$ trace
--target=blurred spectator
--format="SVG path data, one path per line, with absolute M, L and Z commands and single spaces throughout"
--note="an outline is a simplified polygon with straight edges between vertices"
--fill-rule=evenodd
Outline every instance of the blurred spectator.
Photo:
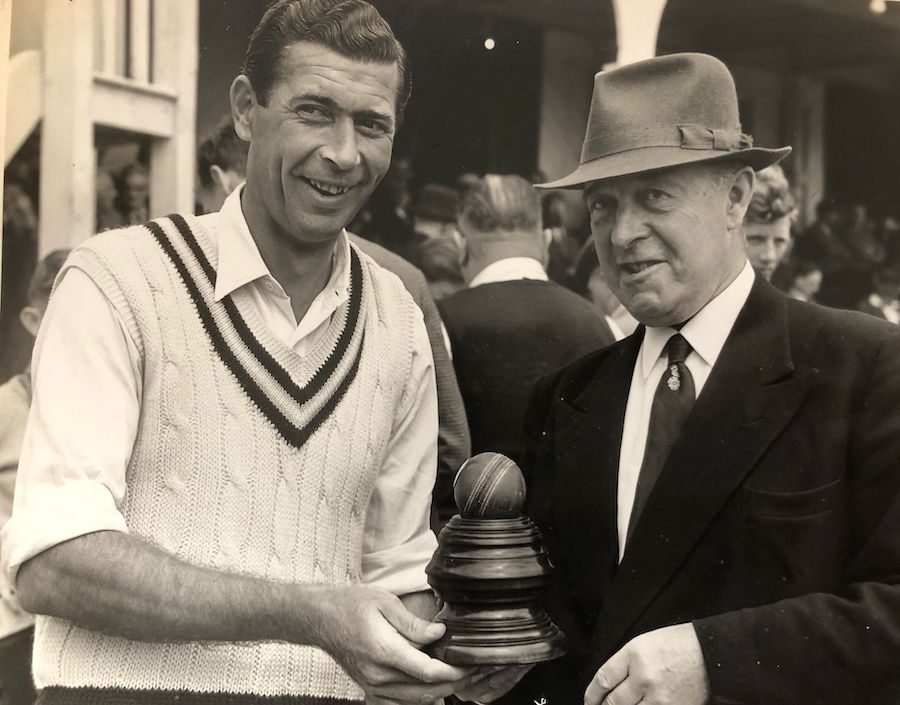
M 776 269 L 788 251 L 791 239 L 791 226 L 796 213 L 795 202 L 790 190 L 788 181 L 780 165 L 777 164 L 757 172 L 751 202 L 744 219 L 745 246 L 748 258 L 755 271 L 770 282 Z
M 605 318 L 616 340 L 620 340 L 634 332 L 638 324 L 637 320 L 627 311 L 620 301 L 604 282 L 593 241 L 589 240 L 584 244 L 576 262 L 573 279 L 573 290 L 591 301 L 597 309 Z
M 794 255 L 798 260 L 814 262 L 826 273 L 842 268 L 851 262 L 853 257 L 852 252 L 840 236 L 841 214 L 839 207 L 829 199 L 823 198 L 817 206 L 817 219 L 797 240 L 794 249 Z
M 30 278 L 35 268 L 37 257 L 37 214 L 32 200 L 23 186 L 18 182 L 7 179 L 4 188 L 3 199 L 2 252 L 2 272 L 0 276 L 0 319 L 0 382 L 23 369 L 30 356 L 31 344 L 18 322 L 18 313 L 27 303 L 27 292 Z
M 248 149 L 249 145 L 240 139 L 235 132 L 232 119 L 229 115 L 212 136 L 203 141 L 197 148 L 197 175 L 198 179 L 197 198 L 205 214 L 219 211 L 228 195 L 245 179 Z
M 411 183 L 414 176 L 414 170 L 411 158 L 404 156 L 396 156 L 392 161 L 388 171 L 378 188 L 351 224 L 350 229 L 369 241 L 377 243 L 393 252 L 408 258 L 413 247 L 413 231 L 409 211 L 412 200 Z
M 470 188 L 477 184 L 480 180 L 479 175 L 473 172 L 462 172 L 457 178 L 455 186 L 460 196 L 464 196 Z
M 108 170 L 99 166 L 96 173 L 96 219 L 95 228 L 97 232 L 120 227 L 124 224 L 124 218 L 117 208 L 118 194 L 115 180 Z
M 873 224 L 869 219 L 865 205 L 858 204 L 836 209 L 829 205 L 820 204 L 820 217 L 813 225 L 797 242 L 794 249 L 798 260 L 816 263 L 824 276 L 818 299 L 825 305 L 844 308 L 853 308 L 868 292 L 872 270 L 884 257 L 884 249 L 875 237 Z
M 863 203 L 857 202 L 850 207 L 847 225 L 844 235 L 844 241 L 855 255 L 853 264 L 860 268 L 881 263 L 885 255 L 884 248 L 876 236 L 876 228 L 874 222 L 869 218 L 867 206 Z
M 879 238 L 885 248 L 885 263 L 890 266 L 900 269 L 900 222 L 892 215 L 888 214 L 883 217 L 879 225 Z
M 580 296 L 549 280 L 545 270 L 546 246 L 541 227 L 540 199 L 529 182 L 517 176 L 487 175 L 467 192 L 456 224 L 464 245 L 463 273 L 469 288 L 438 302 L 450 338 L 454 364 L 469 419 L 473 452 L 499 451 L 518 461 L 524 448 L 523 415 L 530 390 L 537 379 L 586 353 L 613 342 L 613 336 L 602 315 Z
M 4 705 L 33 703 L 36 696 L 31 679 L 31 654 L 34 621 L 31 615 L 23 611 L 4 574 L 0 574 L 0 700 Z M 30 369 L 26 369 L 0 386 L 0 526 L 11 517 L 17 468 L 31 400 L 31 386 Z M 19 313 L 19 321 L 33 342 L 46 308 L 54 280 L 69 253 L 69 250 L 57 250 L 46 256 L 37 266 L 29 284 L 27 303 Z
M 542 220 L 544 233 L 548 244 L 547 274 L 550 279 L 567 287 L 571 287 L 574 275 L 576 261 L 581 248 L 581 242 L 573 236 L 569 221 L 568 205 L 563 195 L 559 192 L 550 192 L 542 197 Z
M 620 340 L 634 332 L 639 323 L 625 308 L 616 296 L 606 284 L 598 264 L 592 271 L 587 284 L 588 292 L 591 300 L 603 314 L 616 340 Z
M 411 257 L 412 262 L 421 270 L 425 277 L 432 297 L 435 301 L 439 301 L 465 287 L 460 261 L 461 257 L 461 251 L 456 239 L 448 237 L 438 237 L 423 240 L 418 243 Z
M 900 294 L 900 270 L 885 266 L 878 269 L 872 276 L 873 290 L 866 299 L 860 302 L 856 308 L 860 311 L 882 318 L 894 324 L 900 324 L 900 302 L 898 298 Z
M 450 513 L 440 514 L 439 509 L 452 503 L 452 481 L 459 467 L 470 454 L 470 439 L 462 400 L 446 344 L 439 314 L 423 273 L 412 264 L 378 244 L 359 237 L 351 233 L 349 237 L 352 242 L 381 266 L 397 275 L 422 312 L 433 356 L 438 399 L 439 428 L 438 433 L 438 466 L 433 505 L 433 527 L 437 530 L 442 522 L 449 518 Z M 235 132 L 229 117 L 216 133 L 198 146 L 197 159 L 199 186 L 198 197 L 207 213 L 213 208 L 219 210 L 226 197 L 245 180 L 249 143 L 240 139 Z M 458 250 L 454 254 L 458 269 Z M 210 178 L 204 181 L 203 174 L 207 174 Z
M 819 291 L 823 280 L 823 274 L 819 265 L 814 262 L 801 260 L 792 263 L 789 284 L 786 293 L 790 297 L 801 301 L 814 302 L 816 295 Z
M 455 230 L 455 226 L 460 197 L 458 193 L 452 188 L 438 184 L 431 183 L 424 186 L 411 209 L 413 228 L 418 239 L 427 239 L 443 237 L 452 237 Z
M 143 164 L 136 162 L 124 167 L 119 176 L 119 191 L 116 205 L 123 219 L 124 224 L 129 225 L 142 224 L 149 220 L 149 171 Z

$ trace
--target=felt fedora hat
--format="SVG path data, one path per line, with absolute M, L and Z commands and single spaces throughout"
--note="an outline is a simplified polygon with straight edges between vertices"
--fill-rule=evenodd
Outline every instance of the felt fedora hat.
M 711 56 L 694 52 L 656 57 L 595 75 L 593 94 L 579 167 L 562 179 L 537 185 L 538 188 L 575 188 L 592 181 L 695 162 L 733 160 L 759 170 L 778 162 L 790 153 L 791 148 L 769 149 L 753 147 L 752 138 L 741 131 L 736 90 L 732 76 L 724 63 Z

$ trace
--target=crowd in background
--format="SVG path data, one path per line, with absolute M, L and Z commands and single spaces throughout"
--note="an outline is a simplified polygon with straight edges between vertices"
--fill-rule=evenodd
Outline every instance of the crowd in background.
M 747 230 L 786 217 L 787 225 L 756 268 L 791 297 L 840 308 L 856 309 L 900 323 L 900 220 L 890 212 L 874 217 L 863 202 L 839 203 L 826 196 L 818 203 L 816 220 L 806 228 L 797 227 L 796 209 L 785 174 L 778 167 L 760 174 L 758 188 L 774 191 L 773 202 L 747 213 Z M 479 181 L 479 175 L 462 171 L 452 184 L 418 183 L 413 160 L 398 155 L 377 191 L 356 218 L 349 230 L 401 256 L 423 272 L 435 301 L 466 287 L 461 268 L 462 253 L 456 223 L 460 202 L 467 189 Z M 10 378 L 27 363 L 31 343 L 18 324 L 16 315 L 27 303 L 28 281 L 37 264 L 37 158 L 27 149 L 6 168 L 4 189 L 2 303 L 0 314 L 0 381 Z M 629 334 L 636 323 L 602 283 L 586 217 L 581 216 L 558 191 L 541 194 L 542 226 L 547 245 L 544 267 L 550 279 L 592 301 L 611 323 L 616 333 Z M 96 231 L 145 222 L 149 216 L 149 173 L 146 150 L 138 150 L 135 160 L 118 167 L 99 166 L 96 175 Z M 227 193 L 243 179 L 239 173 L 228 174 L 210 160 L 211 139 L 201 144 L 198 156 L 198 211 L 217 210 L 217 204 L 203 203 L 202 193 L 210 193 L 213 182 L 224 184 Z M 220 159 L 230 163 L 245 157 L 225 126 L 226 139 L 219 137 L 214 145 Z M 544 181 L 544 175 L 538 172 L 527 176 L 530 182 Z M 748 253 L 752 252 L 754 236 L 748 232 Z
M 900 312 L 897 300 L 900 287 L 900 221 L 889 213 L 873 218 L 864 203 L 839 204 L 826 197 L 820 201 L 815 221 L 804 229 L 797 225 L 797 209 L 785 174 L 779 166 L 758 174 L 758 204 L 747 215 L 748 256 L 753 252 L 755 236 L 748 231 L 780 220 L 783 224 L 774 244 L 764 244 L 763 261 L 755 264 L 756 270 L 792 297 L 840 308 L 855 309 L 894 320 L 893 311 Z M 459 263 L 461 255 L 456 224 L 460 200 L 479 175 L 463 172 L 452 185 L 427 183 L 415 188 L 415 169 L 410 159 L 402 157 L 394 162 L 385 181 L 351 227 L 360 234 L 399 254 L 422 270 L 429 282 L 436 300 L 465 287 Z M 545 267 L 550 279 L 588 298 L 606 315 L 621 319 L 626 334 L 634 328 L 625 311 L 601 282 L 586 218 L 573 217 L 567 201 L 559 192 L 550 191 L 541 195 L 542 222 L 547 244 Z M 542 173 L 529 175 L 532 182 L 543 181 Z
M 358 214 L 348 230 L 418 267 L 443 319 L 430 334 L 445 345 L 460 389 L 451 394 L 462 395 L 473 451 L 500 450 L 515 459 L 521 451 L 521 413 L 535 379 L 589 351 L 630 335 L 638 324 L 603 282 L 585 214 L 558 192 L 537 192 L 531 184 L 546 180 L 540 172 L 525 177 L 461 173 L 452 184 L 418 183 L 412 159 L 397 156 L 378 190 Z M 819 204 L 816 221 L 805 229 L 796 227 L 797 209 L 785 173 L 777 165 L 758 174 L 754 197 L 745 220 L 746 250 L 755 271 L 794 298 L 861 311 L 900 324 L 900 222 L 889 214 L 873 219 L 863 203 L 838 204 L 825 197 Z M 2 352 L 0 393 L 17 402 L 16 410 L 6 403 L 4 426 L 10 436 L 21 437 L 29 401 L 28 358 L 54 276 L 66 255 L 58 251 L 37 262 L 37 184 L 35 163 L 18 159 L 7 168 L 3 202 Z M 149 169 L 140 156 L 117 170 L 99 166 L 96 177 L 96 231 L 145 222 L 149 216 Z M 244 179 L 247 145 L 237 139 L 229 121 L 198 147 L 197 212 L 214 212 Z M 446 479 L 435 495 L 440 521 L 452 515 Z M 4 464 L 14 470 L 17 450 L 0 435 Z M 442 424 L 455 414 L 442 408 Z M 12 485 L 4 487 L 4 502 L 12 496 Z M 397 271 L 409 288 L 409 273 Z

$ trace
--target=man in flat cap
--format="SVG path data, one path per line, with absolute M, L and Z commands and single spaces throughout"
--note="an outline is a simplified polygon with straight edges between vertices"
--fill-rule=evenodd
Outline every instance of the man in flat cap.
M 708 55 L 686 54 L 660 57 L 597 75 L 580 167 L 548 188 L 582 188 L 605 281 L 641 324 L 632 336 L 582 359 L 536 387 L 525 419 L 531 445 L 522 465 L 529 480 L 529 512 L 540 527 L 557 569 L 546 607 L 568 637 L 568 656 L 533 669 L 508 698 L 515 703 L 633 705 L 894 703 L 900 676 L 900 338 L 894 326 L 858 315 L 788 300 L 754 273 L 745 255 L 741 224 L 752 195 L 754 172 L 780 160 L 790 151 L 758 149 L 740 129 L 734 83 L 726 67 Z

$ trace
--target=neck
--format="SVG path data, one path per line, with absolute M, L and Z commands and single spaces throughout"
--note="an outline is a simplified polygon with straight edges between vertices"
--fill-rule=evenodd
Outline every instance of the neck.
M 340 233 L 336 233 L 334 238 L 318 242 L 305 242 L 284 231 L 265 213 L 260 217 L 243 197 L 242 207 L 248 227 L 260 253 L 262 259 L 272 276 L 277 280 L 291 300 L 291 307 L 298 322 L 302 319 L 314 299 L 323 290 L 331 275 L 333 254 L 335 242 Z
M 510 258 L 524 257 L 534 259 L 544 267 L 539 246 L 531 246 L 521 242 L 485 242 L 479 243 L 475 241 L 468 246 L 468 258 L 463 267 L 463 273 L 467 284 L 471 282 L 479 273 L 492 264 L 499 261 Z

